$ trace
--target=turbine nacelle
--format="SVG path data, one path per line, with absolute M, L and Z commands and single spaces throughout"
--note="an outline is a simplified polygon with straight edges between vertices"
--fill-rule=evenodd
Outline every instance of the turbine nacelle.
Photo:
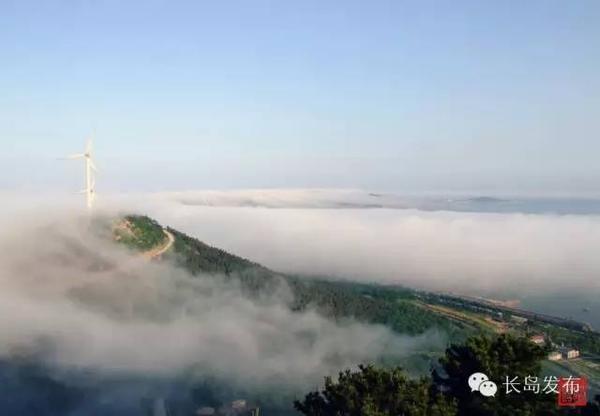
M 85 159 L 85 180 L 86 188 L 80 192 L 86 194 L 86 204 L 89 210 L 91 209 L 95 198 L 95 177 L 94 173 L 98 171 L 93 161 L 92 154 L 92 141 L 93 140 L 89 139 L 86 145 L 85 153 L 75 154 L 66 157 L 66 159 Z

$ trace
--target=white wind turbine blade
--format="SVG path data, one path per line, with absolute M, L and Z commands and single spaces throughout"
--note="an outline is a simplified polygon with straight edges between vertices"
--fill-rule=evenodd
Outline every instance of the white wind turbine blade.
M 84 158 L 87 156 L 84 154 L 72 154 L 74 155 L 70 155 L 63 158 L 61 159 L 77 159 Z
M 85 159 L 86 164 L 85 179 L 87 188 L 78 192 L 81 194 L 85 194 L 86 196 L 87 207 L 92 209 L 93 202 L 95 199 L 95 172 L 97 172 L 97 169 L 92 159 L 93 141 L 94 134 L 87 141 L 84 153 L 70 155 L 61 159 Z

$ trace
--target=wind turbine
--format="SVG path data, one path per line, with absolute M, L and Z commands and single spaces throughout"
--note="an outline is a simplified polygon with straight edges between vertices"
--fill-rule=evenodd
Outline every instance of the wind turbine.
M 95 198 L 95 174 L 97 170 L 92 158 L 92 139 L 90 138 L 87 143 L 86 148 L 84 153 L 67 156 L 67 159 L 85 159 L 85 180 L 86 188 L 79 192 L 86 195 L 86 204 L 88 209 L 92 208 Z

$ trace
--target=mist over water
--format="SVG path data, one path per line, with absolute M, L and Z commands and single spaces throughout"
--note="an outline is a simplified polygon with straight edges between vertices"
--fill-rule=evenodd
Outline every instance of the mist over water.
M 169 192 L 154 195 L 185 205 L 194 206 L 236 207 L 291 208 L 320 209 L 371 209 L 376 208 L 399 209 L 413 209 L 421 211 L 439 211 L 485 213 L 555 214 L 559 215 L 600 215 L 600 198 L 577 196 L 521 196 L 462 194 L 455 193 L 443 194 L 418 194 L 412 195 L 372 192 L 350 189 L 249 189 L 251 190 Z
M 245 191 L 197 191 L 149 195 L 142 209 L 160 220 L 214 245 L 236 253 L 280 271 L 345 279 L 404 285 L 412 287 L 505 299 L 517 299 L 536 310 L 565 317 L 571 316 L 599 327 L 600 308 L 592 300 L 600 296 L 600 258 L 595 254 L 600 242 L 600 204 L 594 199 L 545 198 L 421 197 L 406 197 L 349 190 L 249 190 Z M 589 299 L 589 314 L 576 304 Z
M 556 292 L 537 294 L 525 294 L 521 303 L 521 307 L 535 312 L 544 313 L 571 319 L 590 324 L 596 331 L 600 330 L 600 297 L 598 292 L 592 291 L 579 290 L 575 289 L 571 290 L 566 289 Z

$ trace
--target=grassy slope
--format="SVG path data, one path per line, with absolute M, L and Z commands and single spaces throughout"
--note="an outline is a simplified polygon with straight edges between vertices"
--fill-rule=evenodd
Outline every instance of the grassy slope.
M 113 225 L 113 233 L 116 239 L 122 243 L 134 249 L 146 251 L 161 245 L 165 243 L 167 238 L 163 231 L 161 226 L 155 221 L 145 216 L 135 216 L 131 215 L 124 218 Z

